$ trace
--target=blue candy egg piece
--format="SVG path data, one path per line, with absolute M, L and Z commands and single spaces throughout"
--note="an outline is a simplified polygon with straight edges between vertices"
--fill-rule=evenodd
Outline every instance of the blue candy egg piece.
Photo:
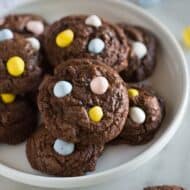
M 94 38 L 96 39 L 93 39 L 89 42 L 88 46 L 88 50 L 89 52 L 97 54 L 102 52 L 105 47 L 105 43 L 103 42 L 104 41 L 98 38 Z
M 56 153 L 57 153 L 61 155 L 66 156 L 72 154 L 74 150 L 75 146 L 73 143 L 69 143 L 65 141 L 64 141 L 61 139 L 56 139 L 56 141 L 54 143 L 53 147 Z
M 11 39 L 13 39 L 14 35 L 12 31 L 8 29 L 4 29 L 0 30 L 0 42 Z
M 61 98 L 71 93 L 72 89 L 72 84 L 70 82 L 66 81 L 60 81 L 56 83 L 54 87 L 53 92 L 56 97 Z

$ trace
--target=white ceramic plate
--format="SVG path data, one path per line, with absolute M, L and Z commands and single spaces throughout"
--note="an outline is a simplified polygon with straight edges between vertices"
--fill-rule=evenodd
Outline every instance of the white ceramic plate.
M 48 0 L 34 1 L 31 3 L 8 12 L 14 12 L 21 13 L 28 12 L 41 14 L 51 22 L 63 16 L 71 14 L 96 14 L 106 18 L 111 21 L 122 21 L 140 25 L 148 28 L 156 34 L 160 41 L 160 49 L 158 57 L 158 64 L 155 73 L 148 81 L 157 90 L 159 94 L 163 96 L 166 101 L 166 107 L 167 113 L 161 129 L 154 140 L 149 144 L 142 146 L 132 147 L 124 145 L 111 147 L 107 148 L 102 156 L 98 161 L 96 171 L 85 176 L 72 178 L 49 177 L 37 172 L 32 169 L 26 159 L 25 152 L 25 145 L 12 146 L 2 145 L 0 147 L 0 174 L 14 180 L 27 184 L 38 186 L 58 188 L 66 188 L 88 186 L 96 184 L 119 177 L 121 175 L 126 175 L 126 183 L 127 181 L 127 174 L 140 166 L 157 154 L 169 141 L 175 133 L 179 126 L 186 108 L 187 104 L 189 84 L 188 83 L 187 65 L 183 53 L 178 44 L 172 35 L 162 24 L 139 8 L 124 1 L 114 0 L 97 1 L 81 0 L 55 0 L 57 1 Z

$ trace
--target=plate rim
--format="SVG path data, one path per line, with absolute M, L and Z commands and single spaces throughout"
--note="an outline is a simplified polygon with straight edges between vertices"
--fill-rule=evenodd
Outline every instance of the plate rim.
M 186 59 L 182 49 L 172 33 L 168 29 L 168 28 L 152 15 L 147 12 L 141 8 L 129 2 L 121 0 L 103 0 L 106 2 L 114 4 L 114 3 L 122 5 L 127 8 L 132 10 L 133 12 L 137 12 L 142 15 L 148 19 L 156 25 L 168 36 L 178 52 L 180 57 L 184 75 L 183 77 L 185 82 L 183 96 L 181 101 L 180 108 L 176 114 L 176 116 L 173 120 L 170 125 L 164 133 L 159 139 L 159 140 L 152 145 L 147 149 L 139 155 L 126 163 L 120 165 L 110 169 L 89 175 L 85 176 L 73 177 L 56 177 L 42 176 L 26 173 L 15 169 L 0 163 L 0 175 L 6 177 L 15 181 L 34 186 L 42 187 L 57 188 L 71 188 L 89 186 L 101 183 L 107 181 L 112 178 L 118 177 L 122 175 L 130 172 L 134 170 L 158 154 L 168 143 L 174 135 L 178 129 L 183 118 L 188 105 L 189 93 L 190 86 L 189 88 L 188 72 L 189 73 Z M 23 4 L 19 4 L 18 6 L 8 10 L 7 12 L 9 12 L 13 9 L 24 6 L 24 5 L 29 4 L 33 2 L 37 2 L 37 0 L 29 0 L 28 2 Z

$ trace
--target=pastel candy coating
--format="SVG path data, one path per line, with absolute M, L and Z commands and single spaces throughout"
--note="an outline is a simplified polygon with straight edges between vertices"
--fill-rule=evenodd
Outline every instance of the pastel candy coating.
M 128 91 L 128 96 L 131 98 L 135 97 L 139 95 L 139 91 L 137 89 L 133 88 L 129 88 Z
M 89 52 L 97 54 L 102 52 L 105 47 L 105 43 L 100 39 L 98 38 L 94 38 L 96 39 L 92 39 L 89 43 L 88 46 L 88 50 Z
M 39 35 L 43 33 L 44 31 L 44 24 L 40 21 L 36 21 L 32 20 L 34 21 L 29 21 L 26 25 L 27 30 L 37 35 Z
M 8 73 L 12 76 L 17 77 L 23 74 L 25 69 L 25 65 L 24 61 L 21 57 L 15 56 L 13 57 L 12 57 L 7 61 L 7 65 L 6 63 Z
M 56 83 L 54 87 L 53 92 L 56 97 L 61 98 L 71 93 L 72 89 L 72 84 L 70 82 L 66 81 L 60 81 Z
M 11 39 L 15 38 L 14 37 L 14 36 L 13 32 L 9 29 L 3 29 L 1 30 L 0 31 L 0 42 Z
M 88 25 L 93 26 L 98 28 L 99 27 L 103 24 L 102 23 L 99 17 L 95 15 L 90 15 L 92 16 L 87 17 L 85 21 L 85 24 Z
M 136 54 L 139 59 L 142 59 L 147 53 L 147 49 L 145 45 L 141 42 L 134 42 L 132 45 L 132 49 L 135 54 Z
M 184 27 L 182 38 L 183 36 L 183 42 L 186 47 L 190 48 L 190 26 L 189 26 L 185 28 Z
M 66 156 L 72 154 L 74 151 L 75 145 L 73 143 L 69 143 L 60 139 L 56 139 L 56 141 L 54 143 L 53 147 L 56 153 L 57 153 L 61 155 Z
M 68 29 L 65 30 L 59 33 L 56 37 L 56 42 L 57 46 L 63 48 L 67 47 L 73 42 L 74 38 L 74 34 L 72 30 Z
M 30 37 L 26 39 L 32 46 L 37 52 L 40 48 L 40 44 L 39 40 L 33 37 Z
M 91 108 L 90 107 L 88 114 L 89 114 L 89 118 L 93 121 L 96 122 L 100 122 L 103 116 L 103 112 L 101 107 L 99 106 L 95 106 Z
M 6 93 L 2 93 L 4 94 L 0 94 L 2 101 L 6 104 L 8 104 L 14 102 L 16 96 L 14 94 Z
M 138 124 L 141 124 L 145 122 L 146 116 L 145 112 L 140 108 L 135 106 L 133 107 L 131 107 L 129 111 L 129 115 L 132 121 Z
M 97 76 L 99 77 L 95 77 L 94 80 L 93 78 L 90 84 L 90 87 L 92 92 L 99 95 L 104 94 L 107 90 L 109 86 L 108 80 L 104 77 L 102 76 Z

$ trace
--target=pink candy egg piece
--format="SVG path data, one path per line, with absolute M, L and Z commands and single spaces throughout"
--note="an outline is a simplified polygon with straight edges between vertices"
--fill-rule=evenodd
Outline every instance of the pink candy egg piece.
M 108 80 L 104 77 L 102 76 L 97 76 L 99 77 L 95 77 L 92 81 L 91 80 L 90 87 L 93 93 L 100 95 L 105 93 L 107 90 L 109 86 Z
M 29 21 L 26 26 L 27 30 L 34 33 L 34 34 L 39 35 L 43 33 L 44 31 L 44 24 L 40 21 Z

